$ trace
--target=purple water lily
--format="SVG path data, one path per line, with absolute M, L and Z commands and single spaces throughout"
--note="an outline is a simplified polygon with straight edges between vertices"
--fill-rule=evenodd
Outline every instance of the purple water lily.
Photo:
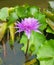
M 32 18 L 28 17 L 30 18 L 26 18 L 20 22 L 16 23 L 16 28 L 20 29 L 16 31 L 19 32 L 20 32 L 24 31 L 26 35 L 28 38 L 29 40 L 30 38 L 30 36 L 32 31 L 39 32 L 40 32 L 38 29 L 40 25 L 37 19 Z

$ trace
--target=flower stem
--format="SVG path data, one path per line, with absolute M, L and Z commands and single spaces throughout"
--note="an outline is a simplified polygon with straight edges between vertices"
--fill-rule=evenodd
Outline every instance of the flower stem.
M 29 38 L 27 41 L 27 44 L 25 56 L 27 57 L 28 50 L 29 46 Z

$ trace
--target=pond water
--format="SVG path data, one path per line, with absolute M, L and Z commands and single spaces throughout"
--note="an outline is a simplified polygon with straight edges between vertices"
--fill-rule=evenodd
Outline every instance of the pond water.
M 0 65 L 23 65 L 23 64 L 25 61 L 25 57 L 23 52 L 21 50 L 20 52 L 21 45 L 16 42 L 15 42 L 13 51 L 10 47 L 9 42 L 7 42 L 6 45 L 6 50 L 7 54 L 6 57 L 4 57 L 3 48 L 1 48 L 1 47 L 0 45 L 1 50 L 0 48 Z M 15 51 L 14 52 L 14 50 L 15 50 Z
M 25 61 L 25 57 L 23 52 L 21 50 L 20 52 L 21 45 L 16 42 L 14 46 L 15 51 L 15 55 L 14 53 L 13 49 L 12 51 L 9 45 L 9 42 L 6 43 L 7 51 L 7 55 L 8 56 L 4 57 L 3 52 L 3 50 L 1 46 L 0 47 L 0 65 L 23 65 L 23 64 Z M 27 4 L 32 5 L 36 5 L 42 8 L 47 8 L 48 6 L 48 1 L 50 0 L 0 0 L 0 8 L 5 7 L 9 7 L 19 5 Z
M 39 6 L 39 7 L 43 8 L 47 8 L 48 2 L 50 0 L 0 0 L 0 8 L 7 6 L 8 7 L 13 6 L 26 4 Z

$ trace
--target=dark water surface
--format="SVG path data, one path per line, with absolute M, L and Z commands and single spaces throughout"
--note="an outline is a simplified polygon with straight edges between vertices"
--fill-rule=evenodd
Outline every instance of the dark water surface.
M 7 49 L 6 49 L 7 54 L 5 58 L 4 55 L 3 55 L 4 53 L 3 53 L 3 49 L 1 49 L 2 51 L 0 51 L 0 63 L 2 63 L 2 64 L 0 64 L 0 65 L 23 65 L 24 62 L 25 62 L 25 56 L 24 56 L 24 53 L 22 51 L 20 51 L 21 45 L 19 44 L 17 42 L 14 44 L 14 51 L 10 47 L 8 42 L 6 44 Z M 15 52 L 14 52 L 15 51 Z
M 48 2 L 50 0 L 0 0 L 0 8 L 7 6 L 7 7 L 19 5 L 27 4 L 32 5 L 36 5 L 42 8 L 47 8 Z

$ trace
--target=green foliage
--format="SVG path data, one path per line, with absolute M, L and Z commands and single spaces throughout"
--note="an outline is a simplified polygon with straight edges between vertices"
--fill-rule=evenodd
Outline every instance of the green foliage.
M 41 65 L 54 65 L 54 58 L 51 59 L 46 61 L 45 59 L 45 61 L 41 61 L 40 64 Z
M 54 12 L 49 12 L 52 10 L 48 11 L 44 11 L 44 13 L 43 13 L 39 10 L 41 9 L 35 6 L 23 5 L 25 6 L 18 6 L 11 8 L 3 7 L 5 8 L 0 9 L 0 23 L 1 21 L 0 26 L 0 42 L 4 36 L 5 33 L 7 33 L 7 29 L 9 29 L 10 35 L 10 41 L 12 45 L 14 42 L 15 34 L 15 30 L 14 25 L 16 21 L 19 21 L 19 23 L 22 19 L 30 17 L 34 17 L 35 18 L 39 21 L 40 25 L 39 30 L 43 32 L 44 30 L 48 33 L 54 34 Z M 29 41 L 29 45 L 28 54 L 31 53 L 33 55 L 37 55 L 37 59 L 40 61 L 40 65 L 54 65 L 54 40 L 52 39 L 48 40 L 46 39 L 44 34 L 42 33 L 43 34 L 32 31 L 31 36 Z M 24 45 L 21 49 L 22 50 L 25 52 L 26 52 L 27 40 L 27 38 L 25 34 L 23 34 L 21 40 L 20 38 L 20 43 Z M 1 24 L 2 22 L 2 26 Z
M 37 20 L 38 18 L 38 20 L 41 25 L 40 26 L 40 30 L 44 30 L 46 28 L 47 24 L 46 23 L 46 19 L 45 15 L 39 12 L 40 13 L 38 13 L 34 16 Z
M 41 24 L 39 29 L 42 31 L 46 28 L 47 24 L 46 23 L 46 19 L 45 15 L 40 12 L 40 8 L 33 6 L 28 9 L 29 10 L 29 14 L 33 17 L 36 18 L 39 22 Z
M 42 45 L 38 51 L 37 55 L 39 60 L 40 60 L 40 65 L 54 65 L 54 40 L 52 38 L 51 40 L 45 41 L 43 45 Z
M 6 21 L 7 17 L 9 16 L 8 12 L 8 8 L 7 7 L 3 7 L 5 8 L 0 9 L 0 20 L 2 21 Z
M 29 17 L 33 17 L 35 13 L 36 14 L 39 10 L 39 8 L 34 6 L 31 7 L 27 5 L 28 6 L 25 5 L 23 6 L 21 6 L 15 7 L 15 10 L 18 16 L 18 17 L 22 18 Z
M 46 23 L 47 21 L 47 23 L 54 32 L 54 22 L 52 20 L 48 19 L 47 19 Z
M 18 18 L 18 17 L 16 13 L 17 12 L 11 12 L 9 16 L 9 17 L 8 21 L 9 20 L 8 24 L 10 24 L 16 22 L 16 21 Z
M 38 33 L 36 32 L 32 32 L 29 45 L 29 49 L 28 53 L 31 53 L 32 51 L 32 54 L 36 54 L 38 50 L 43 43 L 46 39 L 43 34 Z M 25 44 L 24 45 L 22 48 L 22 49 L 25 53 L 26 50 L 27 42 L 27 37 L 24 35 L 23 35 L 20 41 L 21 44 Z
M 35 13 L 36 15 L 39 11 L 39 8 L 34 6 L 31 7 L 30 8 L 29 6 L 28 11 L 31 16 L 35 16 Z
M 44 13 L 46 16 L 48 18 L 54 22 L 54 13 L 51 13 L 53 12 L 46 10 L 48 11 L 44 11 Z
M 46 30 L 47 33 L 51 33 L 54 34 L 54 32 L 49 26 Z
M 16 7 L 15 6 L 15 10 L 19 18 L 23 18 L 27 17 L 28 12 L 26 7 L 20 6 Z

